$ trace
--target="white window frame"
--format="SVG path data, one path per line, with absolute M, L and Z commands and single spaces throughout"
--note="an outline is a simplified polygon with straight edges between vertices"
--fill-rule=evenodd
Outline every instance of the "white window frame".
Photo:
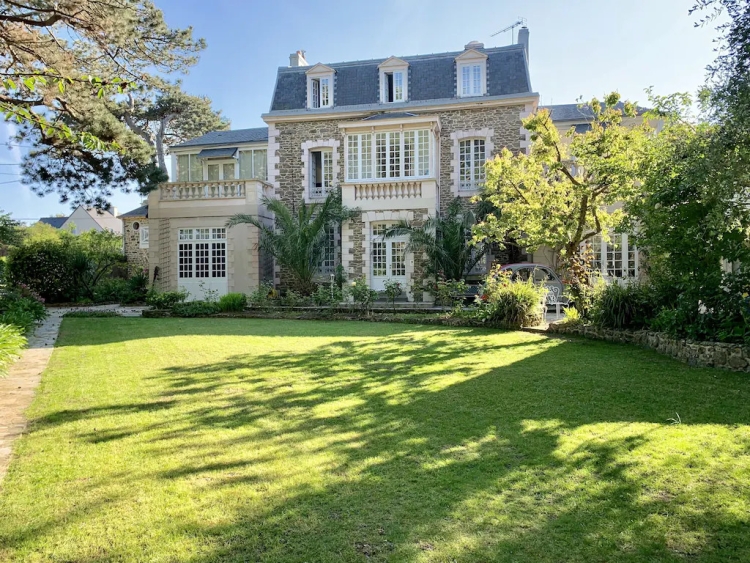
M 592 270 L 599 271 L 602 276 L 608 279 L 615 279 L 630 280 L 639 278 L 640 268 L 639 249 L 630 243 L 630 238 L 628 234 L 611 233 L 609 243 L 601 235 L 597 235 L 582 245 L 591 244 L 593 256 Z M 615 275 L 617 268 L 610 266 L 609 253 L 611 249 L 613 261 L 615 263 L 620 262 L 620 269 L 623 275 Z
M 364 182 L 409 179 L 418 179 L 431 177 L 433 146 L 433 136 L 430 129 L 420 128 L 416 129 L 390 130 L 346 134 L 346 182 Z M 378 176 L 378 136 L 385 139 L 385 176 Z M 391 160 L 392 149 L 397 146 L 397 150 L 394 154 L 398 154 L 398 175 L 393 175 Z M 413 151 L 406 152 L 406 139 L 413 136 Z M 408 155 L 411 154 L 411 164 L 412 174 L 406 176 Z M 367 153 L 363 148 L 369 146 L 369 159 Z M 426 155 L 422 152 L 426 149 Z M 393 143 L 397 140 L 398 144 Z
M 198 153 L 190 153 L 186 154 L 178 154 L 174 155 L 174 164 L 175 182 L 200 182 L 204 181 L 206 174 L 204 163 L 202 159 L 197 158 Z M 180 180 L 180 164 L 179 166 L 180 157 L 188 157 L 188 180 Z M 194 160 L 197 160 L 200 165 L 201 177 L 199 178 L 193 178 L 193 168 L 192 164 Z
M 381 103 L 400 103 L 408 101 L 409 89 L 409 71 L 408 73 L 409 64 L 403 60 L 395 57 L 391 57 L 378 66 L 380 79 L 380 99 Z M 388 84 L 387 75 L 389 74 L 393 75 L 394 85 L 394 93 L 393 100 L 388 100 Z M 396 93 L 396 75 L 400 75 L 402 83 L 401 88 L 401 96 L 397 100 Z
M 308 109 L 321 109 L 334 107 L 334 77 L 335 71 L 331 68 L 325 65 L 318 63 L 306 72 L 307 78 L 307 105 Z
M 456 58 L 456 71 L 457 97 L 477 97 L 487 95 L 487 55 L 474 49 L 469 49 Z M 477 86 L 477 78 L 478 80 L 478 89 Z
M 227 279 L 227 260 L 228 252 L 226 227 L 203 227 L 199 228 L 178 228 L 178 266 L 177 271 L 178 279 L 201 279 Z M 207 255 L 206 270 L 200 270 L 199 265 L 196 244 L 207 244 Z M 183 268 L 183 252 L 189 252 L 190 259 L 189 268 Z M 208 275 L 197 275 L 204 272 Z M 222 275 L 216 275 L 218 270 Z
M 339 180 L 339 153 L 340 141 L 335 139 L 330 139 L 326 140 L 307 141 L 301 144 L 302 152 L 302 170 L 305 201 L 320 201 L 324 199 L 329 191 L 335 188 Z M 310 152 L 321 151 L 331 151 L 331 173 L 330 171 L 331 185 L 324 191 L 324 195 L 317 194 L 311 189 L 313 180 L 311 172 L 312 159 Z
M 453 143 L 451 166 L 452 193 L 457 196 L 468 197 L 478 194 L 481 190 L 481 186 L 475 186 L 475 189 L 467 189 L 467 185 L 462 185 L 461 174 L 461 142 L 476 139 L 484 141 L 485 149 L 485 164 L 491 159 L 494 153 L 494 129 L 473 129 L 475 130 L 458 131 L 451 133 L 450 137 Z
M 219 181 L 236 180 L 239 174 L 239 164 L 238 159 L 212 159 L 206 161 L 204 165 L 204 177 L 208 182 L 208 167 L 211 165 L 219 165 Z M 231 178 L 224 178 L 224 165 L 231 164 L 234 170 L 233 177 Z M 214 182 L 218 180 L 210 180 Z
M 485 165 L 487 161 L 486 138 L 482 137 L 473 137 L 459 140 L 459 192 L 470 192 L 474 193 L 482 189 L 486 180 Z M 462 166 L 463 160 L 467 160 L 466 164 L 469 174 L 469 180 L 461 178 Z M 483 154 L 477 155 L 477 143 L 482 143 Z M 464 146 L 468 146 L 469 150 L 467 153 L 464 149 Z M 467 155 L 469 155 L 468 159 L 463 158 Z M 481 165 L 478 161 L 481 160 Z
M 237 161 L 237 173 L 238 179 L 245 180 L 260 179 L 258 180 L 267 181 L 268 177 L 268 149 L 264 147 L 265 148 L 253 148 L 239 149 Z M 255 163 L 255 152 L 261 152 L 265 153 L 265 173 L 262 177 L 257 174 Z M 249 156 L 251 164 L 251 177 L 247 178 L 241 178 L 242 172 L 241 165 L 243 153 L 249 153 Z
M 142 225 L 138 230 L 139 234 L 139 246 L 141 249 L 145 249 L 149 248 L 149 225 Z

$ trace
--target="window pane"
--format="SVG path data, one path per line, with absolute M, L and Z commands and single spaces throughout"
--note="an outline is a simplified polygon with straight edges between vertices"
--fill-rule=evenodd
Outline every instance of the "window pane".
M 393 132 L 389 134 L 390 138 L 389 157 L 389 177 L 393 178 L 401 176 L 401 134 L 398 132 Z
M 429 130 L 421 130 L 417 132 L 418 169 L 418 176 L 428 176 L 430 172 L 429 171 Z
M 405 252 L 406 242 L 391 242 L 391 276 L 406 276 L 405 261 Z
M 254 150 L 253 153 L 253 174 L 252 178 L 258 179 L 263 181 L 267 181 L 267 150 Z
M 469 95 L 470 91 L 469 89 L 470 83 L 470 69 L 467 65 L 461 68 L 462 72 L 462 95 Z
M 231 180 L 235 179 L 235 167 L 234 163 L 226 163 L 222 165 L 222 172 L 224 180 Z
M 329 104 L 329 78 L 324 78 L 320 80 L 320 107 L 327 107 Z
M 480 65 L 475 65 L 472 67 L 473 71 L 473 81 L 472 85 L 473 87 L 473 94 L 477 95 L 481 95 L 481 69 Z
M 177 158 L 177 181 L 182 182 L 189 182 L 189 155 L 179 155 Z
M 201 159 L 198 159 L 196 155 L 190 155 L 190 182 L 198 182 L 203 181 L 203 164 Z
M 312 101 L 311 105 L 314 109 L 320 107 L 320 81 L 316 79 L 311 79 L 311 87 Z
M 328 191 L 333 185 L 332 154 L 332 150 L 322 151 L 323 177 L 324 196 L 325 194 L 326 196 Z
M 253 179 L 253 151 L 240 151 L 239 157 L 240 179 Z
M 195 243 L 195 278 L 205 278 L 209 277 L 209 243 Z
M 396 72 L 393 74 L 394 86 L 394 101 L 404 101 L 403 90 L 403 72 Z
M 476 184 L 475 189 L 478 189 L 483 183 L 485 179 L 485 141 L 482 139 L 476 139 L 474 142 L 473 171 L 473 179 Z
M 386 133 L 376 133 L 376 178 L 385 178 L 387 175 L 387 156 Z
M 473 190 L 473 185 L 471 171 L 472 146 L 470 140 L 466 140 L 459 143 L 459 190 Z
M 207 164 L 207 170 L 208 174 L 207 177 L 208 181 L 218 181 L 220 172 L 219 171 L 219 164 Z
M 414 166 L 415 154 L 415 131 L 406 131 L 404 134 L 404 177 L 413 177 L 415 174 Z
M 182 243 L 178 245 L 178 276 L 181 278 L 193 278 L 193 243 Z
M 359 135 L 351 135 L 348 137 L 347 170 L 347 179 L 352 180 L 359 178 L 359 169 L 358 165 L 360 156 L 359 145 Z
M 211 243 L 212 251 L 211 277 L 216 278 L 221 278 L 226 277 L 226 242 L 215 242 Z
M 361 150 L 361 158 L 362 168 L 361 177 L 365 179 L 372 178 L 372 134 L 364 134 L 360 136 Z

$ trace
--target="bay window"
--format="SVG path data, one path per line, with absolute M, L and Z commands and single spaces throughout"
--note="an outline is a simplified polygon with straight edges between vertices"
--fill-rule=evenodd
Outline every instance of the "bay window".
M 347 179 L 352 181 L 378 179 L 426 177 L 430 175 L 430 133 L 427 129 L 402 131 L 354 134 L 349 134 L 347 144 Z
M 479 190 L 483 187 L 485 180 L 486 146 L 485 139 L 468 139 L 460 141 L 459 146 L 459 191 L 475 191 Z

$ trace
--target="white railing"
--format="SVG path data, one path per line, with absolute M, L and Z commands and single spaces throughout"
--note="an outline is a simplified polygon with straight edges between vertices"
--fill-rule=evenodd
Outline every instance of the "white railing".
M 375 200 L 398 199 L 422 198 L 422 181 L 401 181 L 399 182 L 389 182 L 365 184 L 358 184 L 354 185 L 354 194 L 355 200 Z
M 459 181 L 459 192 L 471 192 L 480 191 L 484 186 L 484 181 Z
M 223 181 L 189 182 L 168 183 L 160 185 L 160 200 L 173 201 L 185 200 L 216 199 L 245 198 L 246 194 L 246 182 L 242 180 L 227 180 Z

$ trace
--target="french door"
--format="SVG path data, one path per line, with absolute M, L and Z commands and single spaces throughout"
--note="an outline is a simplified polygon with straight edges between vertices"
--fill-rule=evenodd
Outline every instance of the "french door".
M 236 179 L 235 166 L 235 161 L 212 163 L 207 164 L 207 181 L 231 180 Z
M 178 288 L 188 290 L 190 300 L 197 300 L 209 297 L 209 292 L 216 296 L 226 295 L 228 288 L 226 269 L 226 228 L 196 228 L 194 229 L 179 229 L 178 236 Z
M 403 236 L 385 238 L 385 233 L 389 225 L 385 223 L 372 223 L 371 254 L 371 288 L 377 291 L 383 291 L 387 280 L 397 281 L 401 283 L 404 290 L 407 282 L 406 269 L 406 254 L 407 238 Z

